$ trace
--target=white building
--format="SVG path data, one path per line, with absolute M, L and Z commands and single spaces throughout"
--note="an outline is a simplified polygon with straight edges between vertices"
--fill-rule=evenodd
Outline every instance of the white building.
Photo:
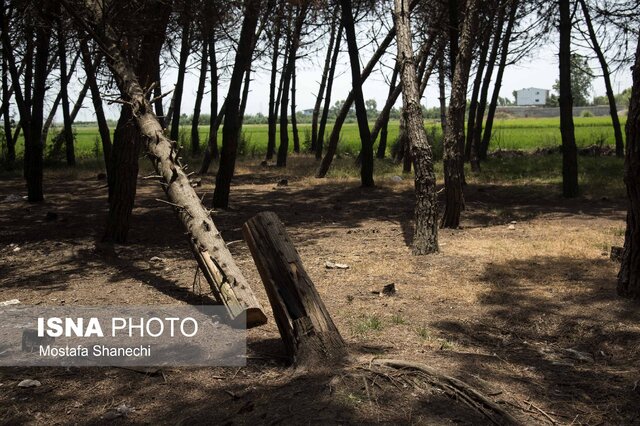
M 549 90 L 536 88 L 525 88 L 520 90 L 516 91 L 516 104 L 519 106 L 545 105 L 547 99 L 549 95 Z

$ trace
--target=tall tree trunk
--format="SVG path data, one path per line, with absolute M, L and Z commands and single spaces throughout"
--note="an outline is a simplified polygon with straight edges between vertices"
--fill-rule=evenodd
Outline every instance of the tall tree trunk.
M 481 42 L 477 66 L 468 113 L 466 141 L 464 156 L 465 161 L 470 161 L 471 147 L 473 136 L 473 132 L 476 122 L 476 114 L 479 107 L 478 103 L 483 79 L 483 76 L 489 53 L 489 48 L 491 39 L 493 20 L 491 16 L 490 23 L 486 23 L 486 27 L 484 30 L 484 36 Z M 474 166 L 472 163 L 472 170 L 477 171 Z
M 127 239 L 136 192 L 138 168 L 138 161 L 141 145 L 146 142 L 142 139 L 130 106 L 124 105 L 121 111 L 121 115 L 115 130 L 108 173 L 109 195 L 109 209 L 105 231 L 102 238 L 103 242 L 116 243 L 125 243 Z M 155 80 L 159 66 L 159 59 L 172 7 L 161 0 L 157 0 L 147 4 L 145 9 L 140 12 L 145 14 L 148 29 L 142 34 L 139 42 L 130 44 L 130 55 L 137 59 L 135 75 L 138 82 L 147 87 Z
M 163 97 L 161 79 L 160 67 L 158 67 L 155 80 L 156 85 L 154 88 L 154 98 L 156 99 L 154 103 L 155 112 L 162 127 L 165 128 L 166 117 L 164 115 Z
M 449 63 L 450 61 L 451 82 L 453 79 L 453 74 L 455 70 L 457 57 L 459 53 L 460 23 L 460 8 L 464 6 L 465 0 L 451 0 L 447 0 L 448 14 L 448 25 L 449 47 Z M 458 3 L 462 1 L 462 5 Z
M 467 87 L 471 61 L 471 56 L 473 45 L 472 38 L 477 19 L 478 5 L 478 0 L 468 0 L 466 10 L 456 63 L 452 84 L 450 100 L 446 121 L 447 125 L 445 129 L 443 141 L 444 154 L 445 208 L 440 227 L 454 229 L 459 227 L 461 212 L 464 208 L 462 164 L 462 152 L 464 148 L 464 136 L 465 132 L 464 125 Z
M 173 140 L 178 141 L 180 127 L 181 105 L 183 95 L 186 67 L 191 48 L 190 39 L 190 28 L 191 20 L 188 11 L 184 10 L 182 18 L 181 49 L 180 50 L 177 80 L 174 93 L 170 137 Z
M 32 108 L 30 126 L 27 139 L 27 134 L 25 130 L 25 173 L 28 191 L 28 202 L 38 202 L 44 200 L 43 189 L 43 146 L 41 138 L 44 117 L 43 113 L 45 97 L 51 34 L 51 28 L 46 25 L 41 25 L 36 28 L 35 53 L 33 79 L 33 91 L 31 101 Z M 47 1 L 42 8 L 47 12 L 51 6 Z
M 292 132 L 294 144 L 294 152 L 299 154 L 300 150 L 300 139 L 298 131 L 296 112 L 296 77 L 295 66 L 294 66 L 292 75 L 291 90 L 291 116 Z
M 490 102 L 478 156 L 480 160 L 486 160 L 489 146 L 492 134 L 492 129 L 503 77 L 506 66 L 509 53 L 509 46 L 516 17 L 519 4 L 518 0 L 513 0 L 510 6 L 510 10 L 509 17 L 506 29 L 502 39 L 501 52 L 501 56 L 494 85 L 491 102 Z
M 201 152 L 199 133 L 199 123 L 202 101 L 203 99 L 207 73 L 208 59 L 207 60 L 208 46 L 207 41 L 203 41 L 202 51 L 201 55 L 200 72 L 199 80 L 197 89 L 193 115 L 192 119 L 191 136 L 191 151 L 193 155 L 197 155 Z
M 316 174 L 316 178 L 322 178 L 326 176 L 336 152 L 342 126 L 347 117 L 352 105 L 354 101 L 354 92 L 352 89 L 349 93 L 337 115 L 328 142 L 327 151 Z M 362 85 L 371 73 L 373 69 L 395 37 L 396 33 L 394 26 L 389 32 L 378 47 L 363 70 L 359 80 Z
M 371 135 L 372 142 L 375 141 L 379 133 L 381 134 L 381 143 L 386 151 L 386 139 L 383 145 L 382 133 L 388 123 L 391 109 L 397 100 L 402 91 L 402 82 L 400 81 L 393 89 L 387 99 L 384 106 L 377 119 L 372 130 Z M 437 57 L 442 52 L 438 51 L 434 53 L 433 52 L 429 65 L 425 66 L 423 70 L 419 71 L 419 80 L 422 79 L 418 93 L 420 100 L 427 85 L 430 76 L 434 68 Z M 422 49 L 421 55 L 423 59 L 427 57 L 427 53 L 432 45 L 429 42 L 426 48 Z M 399 65 L 396 64 L 396 68 L 393 73 L 399 72 Z M 378 150 L 378 155 L 381 155 L 380 152 L 380 144 Z M 404 120 L 400 120 L 401 127 Z M 382 156 L 377 158 L 384 158 L 384 152 Z M 394 80 L 392 76 L 392 84 Z M 417 62 L 418 58 L 415 59 Z
M 6 51 L 3 46 L 2 51 L 2 99 L 3 105 L 7 105 L 3 112 L 4 122 L 4 132 L 7 145 L 7 152 L 6 165 L 7 169 L 12 170 L 14 166 L 16 158 L 15 147 L 15 142 L 11 125 L 11 119 L 8 106 L 12 96 L 8 82 L 9 68 L 7 57 L 11 52 Z
M 317 152 L 318 138 L 318 122 L 320 115 L 320 109 L 322 105 L 322 101 L 325 93 L 327 80 L 332 61 L 333 48 L 336 37 L 336 32 L 338 25 L 336 25 L 338 18 L 338 11 L 337 7 L 333 14 L 331 25 L 329 41 L 318 92 L 314 106 L 312 115 L 311 138 L 311 151 Z
M 376 156 L 379 160 L 385 158 L 387 146 L 388 128 L 389 114 L 387 113 L 385 118 L 383 118 L 383 122 L 382 127 L 380 133 L 380 140 L 377 151 Z M 389 88 L 389 92 L 386 104 L 381 113 L 381 117 L 385 111 L 388 104 L 390 104 L 390 101 L 393 97 L 399 72 L 400 65 L 396 61 Z M 392 103 L 395 104 L 395 99 Z
M 245 72 L 243 87 L 240 108 L 240 113 L 241 127 L 244 121 L 245 112 L 248 100 L 249 90 L 250 92 L 251 72 L 251 66 Z
M 571 17 L 571 0 L 559 0 L 560 19 L 559 24 L 560 41 L 559 42 L 559 62 L 560 76 L 559 81 L 560 87 L 559 94 L 560 116 L 560 126 L 562 141 L 562 157 L 563 197 L 576 197 L 578 194 L 578 175 L 577 150 L 574 131 L 573 112 L 573 101 L 571 87 L 571 30 L 572 26 Z
M 615 138 L 616 156 L 621 157 L 624 155 L 624 143 L 616 103 L 615 97 L 611 83 L 610 72 L 606 60 L 599 43 L 592 23 L 588 7 L 585 0 L 579 0 L 587 26 L 593 49 L 597 56 L 603 73 L 603 78 L 605 83 L 606 93 L 608 100 Z
M 352 81 L 352 92 L 354 95 L 354 100 L 361 144 L 362 163 L 361 164 L 361 183 L 363 187 L 374 187 L 373 170 L 373 146 L 371 142 L 371 136 L 368 122 L 367 113 L 362 90 L 362 80 L 360 70 L 360 65 L 354 20 L 352 12 L 351 0 L 340 0 L 342 16 L 342 24 L 345 30 L 350 62 Z
M 60 81 L 61 99 L 63 115 L 63 123 L 64 127 L 63 136 L 65 144 L 65 150 L 67 165 L 71 166 L 75 166 L 75 157 L 74 140 L 70 115 L 68 91 L 67 66 L 66 61 L 66 40 L 62 20 L 60 20 L 58 27 L 58 50 L 60 69 Z
M 3 66 L 6 65 L 10 74 L 16 102 L 19 111 L 20 121 L 14 135 L 11 137 L 11 123 L 6 121 L 5 122 L 5 127 L 8 123 L 8 134 L 14 145 L 17 140 L 19 135 L 19 130 L 24 122 L 25 126 L 24 137 L 25 141 L 29 141 L 29 134 L 31 115 L 30 107 L 27 96 L 27 89 L 29 84 L 26 79 L 27 77 L 31 78 L 31 63 L 28 59 L 27 51 L 25 54 L 25 60 L 21 63 L 25 70 L 25 90 L 23 93 L 20 83 L 20 73 L 16 64 L 10 37 L 9 30 L 8 10 L 3 7 L 0 10 L 0 36 L 2 41 L 3 61 Z M 6 76 L 3 72 L 3 97 L 8 86 L 5 83 Z M 6 109 L 5 120 L 9 119 L 8 115 L 9 105 L 7 102 Z
M 471 137 L 469 157 L 472 170 L 476 171 L 480 171 L 480 154 L 484 116 L 487 104 L 488 94 L 489 89 L 493 75 L 494 66 L 496 62 L 500 47 L 507 6 L 506 2 L 503 1 L 499 11 L 493 43 L 487 64 L 487 69 L 483 80 L 480 97 L 473 128 L 468 130 Z
M 277 155 L 277 167 L 286 167 L 289 142 L 288 129 L 288 109 L 289 101 L 288 97 L 290 89 L 290 85 L 295 68 L 295 61 L 300 41 L 301 33 L 309 5 L 308 3 L 302 3 L 298 8 L 298 10 L 293 30 L 288 42 L 289 47 L 287 63 L 286 67 L 283 71 L 283 80 L 282 95 L 280 107 L 280 142 Z
M 338 32 L 336 38 L 328 76 L 328 80 L 324 102 L 323 110 L 319 125 L 315 154 L 316 160 L 320 160 L 323 154 L 324 146 L 325 131 L 331 106 L 331 102 L 332 88 L 335 74 L 342 36 L 343 30 L 342 24 L 338 20 Z
M 62 99 L 62 89 L 57 95 L 53 102 L 48 115 L 43 125 L 42 136 L 42 140 L 43 146 L 46 146 L 48 135 L 50 129 L 54 119 L 57 112 L 58 107 Z M 72 76 L 75 71 L 77 61 L 80 55 L 76 54 L 73 60 L 70 65 L 69 70 L 67 73 L 67 82 L 71 80 Z M 61 149 L 62 145 L 57 148 L 59 150 L 55 153 L 57 157 L 57 155 Z M 85 96 L 81 93 L 78 98 L 82 98 Z M 83 91 L 85 89 L 83 86 Z M 70 121 L 73 122 L 73 119 Z
M 261 0 L 246 1 L 244 5 L 245 9 L 241 32 L 226 100 L 226 108 L 224 117 L 223 138 L 219 167 L 216 179 L 216 185 L 213 197 L 213 208 L 227 208 L 229 203 L 230 184 L 234 173 L 239 134 L 241 126 L 240 107 L 240 93 L 245 72 L 251 65 L 254 43 L 254 30 L 257 26 L 259 13 L 261 9 Z
M 415 216 L 415 229 L 413 243 L 413 254 L 421 255 L 438 252 L 438 245 L 436 181 L 434 169 L 432 152 L 425 133 L 416 70 L 413 55 L 408 0 L 395 0 L 394 22 L 397 29 L 398 64 L 401 69 L 401 75 L 403 95 L 403 115 L 406 121 L 406 128 L 415 170 L 415 193 L 416 197 Z
M 219 156 L 217 138 L 218 140 L 218 128 L 221 123 L 223 110 L 218 115 L 218 73 L 215 40 L 215 35 L 212 34 L 209 39 L 209 56 L 211 79 L 210 117 L 208 141 L 199 174 L 207 174 L 212 159 L 217 159 Z
M 627 215 L 627 225 L 621 267 L 618 276 L 617 292 L 621 296 L 640 300 L 640 42 L 638 42 L 633 70 L 633 83 L 626 127 L 626 150 L 624 179 L 629 200 Z
M 111 147 L 111 136 L 104 112 L 101 95 L 96 78 L 96 70 L 100 60 L 98 57 L 96 60 L 96 66 L 92 65 L 90 53 L 85 39 L 80 41 L 80 46 L 86 77 L 90 86 L 92 101 L 97 122 L 102 145 L 103 156 L 107 173 L 110 169 Z
M 446 114 L 447 108 L 446 108 L 445 77 L 444 53 L 443 51 L 439 58 L 438 73 L 439 100 L 440 110 L 440 117 L 441 127 L 443 134 L 446 128 L 447 121 L 446 120 Z
M 269 98 L 268 123 L 268 139 L 266 157 L 267 160 L 271 160 L 275 154 L 277 122 L 277 113 L 278 109 L 276 99 L 276 84 L 278 69 L 279 46 L 280 42 L 281 34 L 282 6 L 284 2 L 280 2 L 280 6 L 274 29 L 273 50 L 272 54 L 271 67 Z M 284 55 L 286 56 L 286 51 Z

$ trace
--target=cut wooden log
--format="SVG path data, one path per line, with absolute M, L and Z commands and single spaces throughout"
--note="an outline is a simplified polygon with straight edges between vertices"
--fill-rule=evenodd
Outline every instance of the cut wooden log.
M 246 324 L 248 328 L 264 324 L 268 321 L 261 306 L 235 262 L 224 241 L 212 220 L 210 213 L 202 204 L 180 162 L 178 144 L 166 137 L 149 101 L 147 92 L 141 86 L 132 67 L 127 58 L 123 56 L 118 46 L 119 37 L 111 26 L 103 18 L 100 3 L 94 0 L 84 0 L 84 8 L 71 7 L 65 0 L 61 3 L 78 24 L 91 34 L 104 53 L 109 67 L 120 90 L 123 104 L 131 108 L 137 129 L 144 143 L 148 156 L 152 163 L 159 181 L 187 234 L 189 243 L 200 268 L 212 291 L 213 296 L 226 307 L 231 318 L 235 320 L 246 314 Z
M 243 225 L 243 233 L 262 279 L 272 308 L 276 323 L 292 363 L 297 366 L 310 367 L 321 365 L 334 365 L 346 355 L 346 346 L 338 330 L 332 320 L 313 283 L 304 269 L 301 259 L 278 216 L 272 212 L 263 212 L 250 219 Z

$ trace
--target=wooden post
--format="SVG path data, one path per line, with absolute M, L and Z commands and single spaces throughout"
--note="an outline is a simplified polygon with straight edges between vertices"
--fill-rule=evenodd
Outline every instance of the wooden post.
M 243 233 L 263 281 L 274 315 L 280 333 L 291 361 L 298 366 L 327 365 L 334 364 L 346 355 L 345 344 L 320 297 L 313 283 L 305 271 L 302 262 L 283 225 L 276 214 L 272 212 L 263 212 L 250 219 L 243 225 Z

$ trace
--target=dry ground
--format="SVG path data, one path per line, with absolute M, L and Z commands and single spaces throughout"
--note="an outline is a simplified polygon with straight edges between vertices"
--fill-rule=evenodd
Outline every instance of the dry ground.
M 414 258 L 409 247 L 412 230 L 412 182 L 379 179 L 377 189 L 361 190 L 356 180 L 317 180 L 286 175 L 285 171 L 244 166 L 233 184 L 232 209 L 215 213 L 214 219 L 265 308 L 269 305 L 239 228 L 254 213 L 271 209 L 281 217 L 353 356 L 349 364 L 332 372 L 304 373 L 291 371 L 282 361 L 282 349 L 274 322 L 249 332 L 248 365 L 244 368 L 170 369 L 151 376 L 123 369 L 0 368 L 0 423 L 91 424 L 106 422 L 110 410 L 123 403 L 136 411 L 110 422 L 150 424 L 319 424 L 350 423 L 481 424 L 487 421 L 459 402 L 452 401 L 434 388 L 408 386 L 406 382 L 366 371 L 373 357 L 398 358 L 422 362 L 462 379 L 487 394 L 525 424 L 640 424 L 640 305 L 618 298 L 615 293 L 617 265 L 608 259 L 609 246 L 623 243 L 624 199 L 560 199 L 555 188 L 543 186 L 469 185 L 462 229 L 440 232 L 441 254 Z M 23 181 L 16 178 L 0 182 L 0 301 L 17 298 L 24 304 L 69 305 L 211 303 L 206 286 L 193 286 L 195 265 L 173 211 L 153 199 L 163 196 L 158 185 L 141 179 L 129 244 L 118 248 L 118 258 L 107 257 L 94 250 L 106 211 L 105 183 L 86 171 L 68 176 L 60 171 L 46 180 L 47 201 L 41 205 L 3 201 L 8 194 L 24 194 Z M 399 291 L 392 297 L 381 297 L 373 293 L 393 281 Z M 41 388 L 19 389 L 16 383 L 25 378 L 39 379 Z M 349 270 L 325 270 L 326 260 L 349 264 Z M 198 191 L 211 191 L 210 176 Z M 275 187 L 285 176 L 290 181 L 287 187 Z M 166 260 L 160 265 L 149 260 L 154 255 Z

